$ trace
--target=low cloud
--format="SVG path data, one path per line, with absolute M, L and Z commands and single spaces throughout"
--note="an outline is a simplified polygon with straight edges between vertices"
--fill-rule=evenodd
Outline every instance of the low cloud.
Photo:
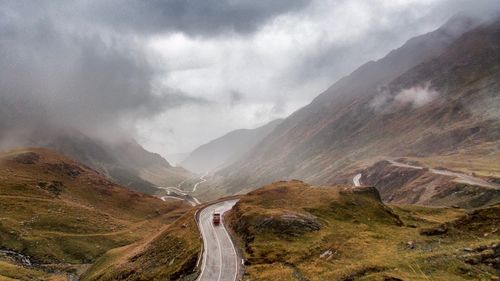
M 422 84 L 409 88 L 401 90 L 395 93 L 391 93 L 387 88 L 383 87 L 378 90 L 379 94 L 375 96 L 372 100 L 369 105 L 373 110 L 378 111 L 383 111 L 392 110 L 410 105 L 414 108 L 418 108 L 427 104 L 439 96 L 439 92 L 437 90 L 433 89 L 430 82 L 427 82 Z
M 234 129 L 256 127 L 276 118 L 283 118 L 305 105 L 336 81 L 367 61 L 380 58 L 412 37 L 435 29 L 456 13 L 464 10 L 482 18 L 490 12 L 500 10 L 499 0 L 437 0 L 433 1 L 345 0 L 90 0 L 83 1 L 23 0 L 1 0 L 0 10 L 0 139 L 11 137 L 28 128 L 43 128 L 47 125 L 76 128 L 87 133 L 112 137 L 122 134 L 134 135 L 149 149 L 163 154 L 188 151 Z M 400 94 L 397 101 L 419 107 L 434 96 L 428 93 L 414 99 L 411 93 L 382 93 L 373 102 L 372 107 L 377 109 L 394 102 L 395 95 Z
M 170 88 L 158 82 L 158 76 L 163 75 L 162 71 L 149 62 L 145 49 L 131 38 L 125 37 L 108 36 L 90 31 L 76 33 L 60 26 L 49 18 L 24 20 L 15 16 L 3 18 L 0 22 L 0 127 L 0 141 L 12 138 L 13 134 L 26 136 L 29 131 L 42 128 L 53 129 L 61 128 L 78 130 L 90 135 L 98 136 L 107 139 L 130 134 L 130 127 L 138 120 L 150 118 L 166 110 L 187 104 L 197 104 L 204 103 L 205 99 L 193 97 L 179 90 Z
M 405 106 L 409 104 L 415 108 L 420 107 L 430 102 L 436 98 L 440 94 L 438 92 L 430 87 L 430 83 L 424 83 L 426 84 L 416 86 L 408 89 L 405 89 L 396 94 L 394 98 L 394 104 L 400 106 Z

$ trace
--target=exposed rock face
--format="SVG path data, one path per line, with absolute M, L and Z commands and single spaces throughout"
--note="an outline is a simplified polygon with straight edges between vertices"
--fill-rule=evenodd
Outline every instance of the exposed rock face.
M 380 193 L 382 201 L 387 202 L 401 204 L 418 204 L 443 206 L 454 206 L 466 208 L 475 208 L 494 203 L 500 201 L 500 190 L 494 188 L 463 183 L 455 181 L 455 177 L 447 175 L 437 174 L 430 169 L 424 168 L 417 169 L 393 165 L 388 161 L 380 161 L 363 170 L 362 175 L 361 182 L 365 184 L 375 186 Z M 417 162 L 412 164 L 420 165 Z
M 260 218 L 256 223 L 255 227 L 257 231 L 266 231 L 274 233 L 284 237 L 291 236 L 299 236 L 311 231 L 316 231 L 321 228 L 321 224 L 317 220 L 317 218 L 309 214 L 293 213 L 286 213 L 276 217 L 268 217 Z
M 72 178 L 75 178 L 79 176 L 83 171 L 79 166 L 66 163 L 55 163 L 53 164 L 47 164 L 48 167 L 49 165 L 49 170 L 57 173 L 64 174 Z
M 355 187 L 351 190 L 356 194 L 365 195 L 373 198 L 376 200 L 381 201 L 381 198 L 379 192 L 375 187 L 371 186 L 363 186 L 359 187 Z
M 64 188 L 64 186 L 62 182 L 58 181 L 52 181 L 50 182 L 40 182 L 38 183 L 38 187 L 44 190 L 46 190 L 50 193 L 56 197 L 60 197 L 58 196 L 63 192 Z
M 31 152 L 27 152 L 15 156 L 13 159 L 13 161 L 14 161 L 21 164 L 25 164 L 29 165 L 37 163 L 40 157 L 37 153 Z

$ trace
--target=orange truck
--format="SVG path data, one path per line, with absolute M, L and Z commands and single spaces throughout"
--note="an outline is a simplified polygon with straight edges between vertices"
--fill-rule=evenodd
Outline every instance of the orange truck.
M 217 212 L 214 212 L 213 215 L 213 224 L 215 225 L 219 225 L 221 220 L 221 214 Z

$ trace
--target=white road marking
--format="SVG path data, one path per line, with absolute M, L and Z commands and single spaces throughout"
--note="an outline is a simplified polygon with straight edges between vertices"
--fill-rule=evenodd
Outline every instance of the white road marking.
M 231 243 L 231 246 L 233 250 L 235 259 L 235 271 L 234 280 L 236 280 L 238 272 L 238 260 L 237 262 L 238 256 L 233 243 L 224 224 L 222 224 L 225 233 L 228 239 Z M 224 219 L 221 219 L 221 223 L 223 220 Z
M 219 281 L 222 275 L 222 266 L 223 262 L 222 257 L 222 248 L 220 242 L 220 241 L 213 225 L 214 224 L 210 224 L 217 242 L 218 246 L 219 258 L 220 264 L 219 269 L 219 273 L 217 281 L 218 280 Z M 222 224 L 222 221 L 221 222 Z
M 199 218 L 197 224 L 200 230 L 203 239 L 204 247 L 202 266 L 200 275 L 196 281 L 215 281 L 228 280 L 228 277 L 231 276 L 231 280 L 236 281 L 238 277 L 239 269 L 238 255 L 234 244 L 224 223 L 225 223 L 223 214 L 230 210 L 237 200 L 231 200 L 227 201 L 221 202 L 206 207 L 200 211 Z M 221 213 L 221 222 L 219 227 L 214 226 L 211 215 L 217 208 Z M 233 258 L 234 254 L 235 269 L 227 266 Z M 231 250 L 229 250 L 228 242 L 231 246 Z M 215 240 L 211 235 L 215 235 Z M 208 228 L 212 231 L 207 232 Z M 218 258 L 214 257 L 218 254 Z M 230 271 L 234 269 L 234 273 Z

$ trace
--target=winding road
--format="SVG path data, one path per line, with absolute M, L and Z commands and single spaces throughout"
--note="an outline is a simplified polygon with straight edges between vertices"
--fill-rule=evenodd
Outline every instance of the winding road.
M 360 187 L 361 185 L 360 180 L 362 176 L 362 174 L 360 173 L 358 174 L 357 175 L 353 177 L 353 182 L 355 186 L 356 187 Z
M 166 201 L 167 199 L 182 200 L 186 201 L 192 205 L 193 206 L 199 205 L 200 203 L 197 198 L 194 197 L 180 190 L 175 187 L 159 187 L 157 188 L 165 190 L 167 194 L 163 196 L 159 196 L 161 200 Z
M 203 240 L 204 246 L 201 273 L 196 281 L 234 281 L 239 280 L 241 270 L 242 260 L 239 256 L 226 228 L 224 224 L 223 214 L 231 209 L 238 200 L 230 200 L 213 204 L 201 210 L 199 214 L 198 224 Z M 217 225 L 213 225 L 212 218 L 214 211 L 221 213 L 221 224 Z
M 200 181 L 194 184 L 192 192 L 196 192 L 198 186 L 203 183 L 207 181 L 205 178 L 208 174 L 208 172 L 205 173 L 205 174 L 200 177 Z
M 187 180 L 184 180 L 175 187 L 171 186 L 172 187 L 157 187 L 158 189 L 162 189 L 166 191 L 167 194 L 163 196 L 159 196 L 160 200 L 166 201 L 167 199 L 182 200 L 186 201 L 192 205 L 193 206 L 199 205 L 200 201 L 195 197 L 187 193 L 192 193 L 196 191 L 198 186 L 208 180 L 204 178 L 208 175 L 208 171 L 204 175 L 200 176 L 199 181 L 194 184 L 193 187 L 192 191 L 185 191 L 180 189 L 180 186 Z
M 491 183 L 483 179 L 469 175 L 442 169 L 429 168 L 428 170 L 432 173 L 439 175 L 449 176 L 454 178 L 454 181 L 467 184 L 480 186 L 488 188 L 496 189 L 500 189 L 500 186 L 497 184 Z M 398 167 L 421 170 L 425 169 L 424 167 L 412 165 L 391 160 L 386 160 L 392 165 Z M 363 174 L 359 173 L 353 177 L 354 186 L 358 187 L 361 186 L 360 180 Z
M 483 187 L 495 189 L 499 189 L 499 186 L 495 184 L 489 182 L 480 178 L 461 173 L 451 171 L 447 170 L 430 168 L 429 171 L 435 174 L 447 176 L 455 178 L 454 180 L 457 182 L 473 185 L 481 186 Z M 403 163 L 392 160 L 388 160 L 393 166 L 402 167 L 412 169 L 422 170 L 424 167 L 417 166 Z

